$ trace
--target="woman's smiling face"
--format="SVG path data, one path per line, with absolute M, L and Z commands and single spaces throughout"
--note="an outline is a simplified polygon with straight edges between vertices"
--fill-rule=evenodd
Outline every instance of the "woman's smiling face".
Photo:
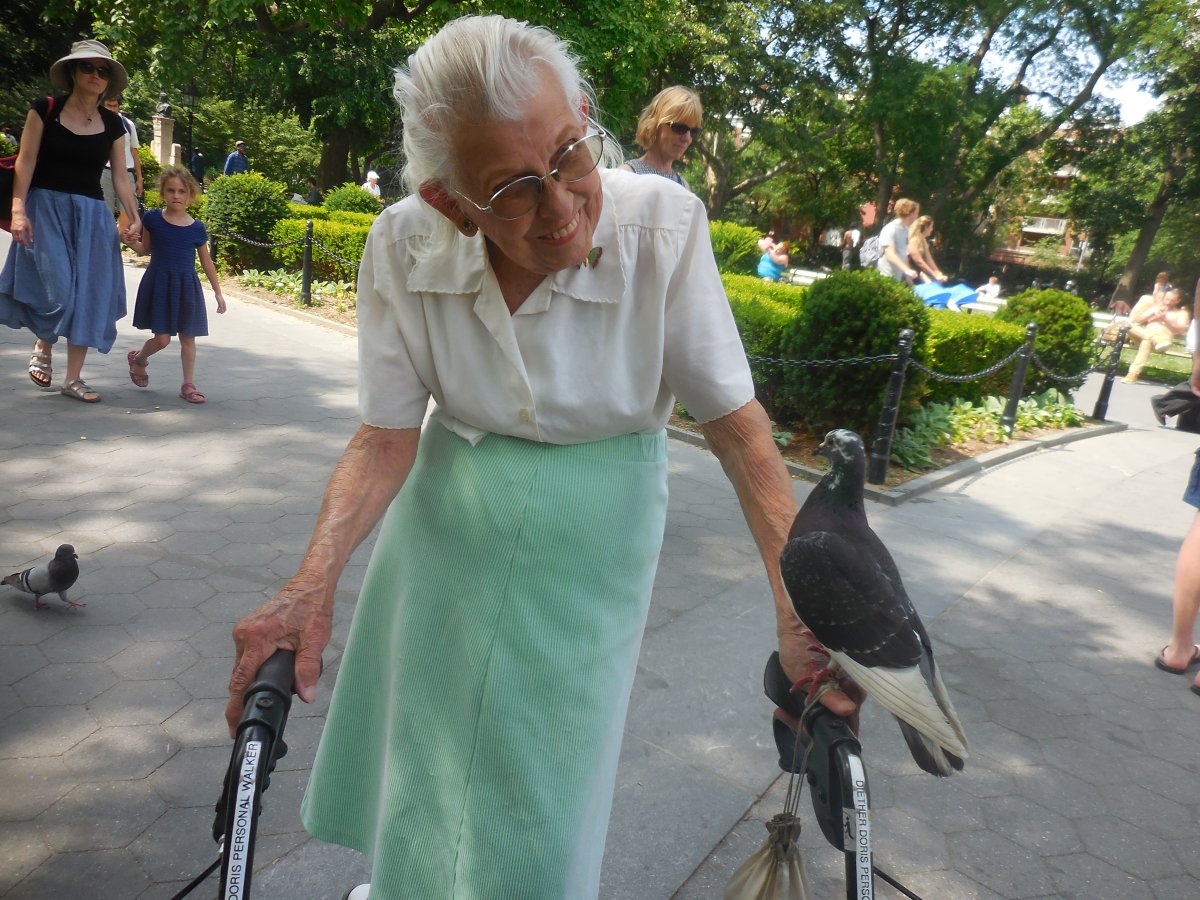
M 519 178 L 531 175 L 541 177 L 555 168 L 561 151 L 587 134 L 585 119 L 580 110 L 571 108 L 559 83 L 547 77 L 519 121 L 487 123 L 464 127 L 452 140 L 454 170 L 460 174 L 456 190 L 483 207 L 497 191 Z M 548 275 L 579 264 L 589 253 L 602 205 L 602 188 L 598 170 L 570 184 L 546 178 L 538 201 L 532 210 L 516 219 L 502 220 L 459 199 L 458 204 L 468 219 L 473 220 L 502 259 L 492 257 L 499 276 L 508 263 L 531 274 Z

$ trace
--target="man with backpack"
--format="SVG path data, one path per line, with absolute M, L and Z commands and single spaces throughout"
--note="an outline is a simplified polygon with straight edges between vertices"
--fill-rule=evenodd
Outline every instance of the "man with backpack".
M 894 205 L 895 218 L 883 227 L 879 235 L 867 240 L 860 251 L 860 261 L 864 269 L 873 265 L 883 274 L 896 280 L 912 284 L 918 273 L 908 264 L 908 230 L 919 214 L 920 208 L 916 202 L 902 197 Z

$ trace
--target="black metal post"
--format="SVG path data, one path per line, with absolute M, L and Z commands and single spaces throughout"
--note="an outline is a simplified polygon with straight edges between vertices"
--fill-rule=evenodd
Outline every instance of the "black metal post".
M 1017 411 L 1033 352 L 1037 329 L 1036 323 L 1028 323 L 1026 331 L 1026 338 L 1015 365 L 1006 406 L 1001 418 L 1000 423 L 1007 435 L 1011 437 L 1015 429 Z
M 906 369 L 910 359 L 914 332 L 910 329 L 905 329 L 900 332 L 897 355 L 892 367 L 887 392 L 880 416 L 868 466 L 868 481 L 873 484 L 883 484 L 886 480 L 891 445 L 897 420 Z
M 311 306 L 312 258 L 313 220 L 309 219 L 306 223 L 302 268 L 301 300 L 304 306 Z
M 1116 377 L 1121 355 L 1130 326 L 1127 324 L 1121 327 L 1115 340 L 1113 346 L 1112 356 L 1107 367 L 1104 379 L 1093 410 L 1093 418 L 1105 422 L 1112 388 Z

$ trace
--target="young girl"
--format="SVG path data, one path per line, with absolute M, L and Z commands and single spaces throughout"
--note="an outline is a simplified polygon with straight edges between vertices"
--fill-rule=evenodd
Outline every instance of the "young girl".
M 195 270 L 196 253 L 216 296 L 218 315 L 226 312 L 226 304 L 207 245 L 207 233 L 204 225 L 190 216 L 186 208 L 199 195 L 199 188 L 191 174 L 181 167 L 171 166 L 163 169 L 157 181 L 165 209 L 148 211 L 143 219 L 141 240 L 126 238 L 127 243 L 140 255 L 150 254 L 151 258 L 138 290 L 133 321 L 134 327 L 152 331 L 155 335 L 145 342 L 140 351 L 130 351 L 127 356 L 131 381 L 140 388 L 148 385 L 147 367 L 150 356 L 169 345 L 172 335 L 179 335 L 184 380 L 178 396 L 190 403 L 205 403 L 205 397 L 193 383 L 196 350 L 195 337 L 208 335 L 204 293 Z

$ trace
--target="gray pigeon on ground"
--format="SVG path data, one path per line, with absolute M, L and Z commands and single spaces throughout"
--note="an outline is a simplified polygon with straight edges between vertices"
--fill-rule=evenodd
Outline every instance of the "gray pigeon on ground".
M 818 451 L 831 460 L 831 467 L 798 512 L 781 558 L 781 575 L 797 615 L 831 654 L 831 669 L 841 669 L 895 716 L 915 761 L 926 772 L 945 777 L 962 768 L 967 755 L 967 739 L 936 665 L 930 639 L 904 588 L 893 557 L 868 524 L 863 500 L 865 457 L 862 439 L 850 430 L 829 431 Z
M 85 607 L 86 603 L 71 601 L 65 592 L 74 585 L 79 575 L 78 558 L 72 545 L 64 544 L 59 546 L 53 559 L 45 563 L 5 577 L 2 583 L 34 596 L 34 608 L 39 609 L 45 606 L 41 601 L 42 596 L 55 592 L 63 602 L 73 608 Z

